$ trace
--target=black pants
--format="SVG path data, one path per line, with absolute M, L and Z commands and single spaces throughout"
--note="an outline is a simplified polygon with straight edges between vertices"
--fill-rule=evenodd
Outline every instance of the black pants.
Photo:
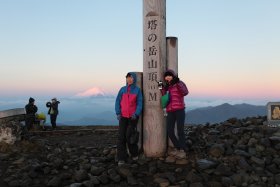
M 25 124 L 28 130 L 30 130 L 32 128 L 35 121 L 35 115 L 29 114 L 27 116 L 26 114 Z
M 55 114 L 51 114 L 50 117 L 52 128 L 56 128 L 56 123 L 57 115 Z
M 119 122 L 119 134 L 117 148 L 117 156 L 119 161 L 125 161 L 127 158 L 128 157 L 126 145 L 127 144 L 129 151 L 132 157 L 134 157 L 138 155 L 138 147 L 137 143 L 133 144 L 130 144 L 128 140 L 131 134 L 131 133 L 136 127 L 138 121 L 138 117 L 136 120 L 131 120 L 130 118 L 126 118 L 122 117 Z
M 185 111 L 183 108 L 182 110 L 178 110 L 173 112 L 168 112 L 167 119 L 167 127 L 168 137 L 170 138 L 176 149 L 182 149 L 186 151 L 187 151 L 187 147 L 185 141 L 184 127 L 185 117 Z M 175 130 L 175 124 L 177 121 L 177 128 L 178 140 L 177 137 L 175 135 L 174 128 Z

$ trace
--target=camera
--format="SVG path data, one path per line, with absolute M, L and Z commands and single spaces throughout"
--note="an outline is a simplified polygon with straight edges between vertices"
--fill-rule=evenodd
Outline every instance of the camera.
M 163 89 L 163 82 L 161 81 L 158 82 L 158 87 L 160 90 Z
M 51 102 L 47 102 L 46 105 L 46 107 L 51 107 Z

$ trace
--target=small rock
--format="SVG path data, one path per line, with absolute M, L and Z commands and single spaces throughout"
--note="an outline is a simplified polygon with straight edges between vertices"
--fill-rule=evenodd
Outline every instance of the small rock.
M 121 179 L 120 175 L 116 174 L 110 174 L 109 177 L 111 180 L 117 183 L 121 181 Z
M 258 141 L 256 138 L 250 138 L 248 142 L 248 146 L 252 146 L 255 145 Z
M 183 171 L 183 169 L 181 168 L 176 168 L 175 172 L 178 173 L 182 173 Z
M 79 182 L 86 180 L 88 177 L 88 175 L 86 171 L 82 169 L 81 170 L 77 170 L 74 175 L 75 180 Z
M 193 172 L 195 171 L 190 171 L 192 172 L 189 172 L 186 178 L 187 181 L 191 183 L 201 182 L 203 180 L 202 177 L 201 177 L 198 175 Z
M 280 173 L 280 169 L 277 168 L 276 164 L 272 164 L 266 167 L 270 172 L 272 172 L 274 174 L 279 174 Z
M 227 177 L 222 177 L 222 181 L 221 181 L 224 187 L 225 186 L 232 186 L 233 184 L 233 182 L 231 178 Z
M 149 168 L 149 172 L 152 174 L 156 173 L 157 171 L 157 167 L 155 166 L 150 166 Z
M 273 163 L 274 163 L 279 166 L 277 167 L 280 167 L 280 158 L 275 158 L 274 160 L 273 158 Z
M 166 163 L 175 163 L 176 159 L 176 158 L 172 156 L 168 156 L 165 160 Z
M 184 159 L 177 159 L 176 162 L 177 165 L 186 165 L 190 162 L 188 160 Z
M 161 187 L 165 187 L 169 186 L 170 182 L 166 179 L 165 178 L 161 178 L 157 177 L 159 178 L 155 178 L 153 181 L 159 185 Z
M 61 181 L 60 177 L 56 176 L 52 178 L 47 184 L 47 186 L 53 187 L 57 187 L 60 186 L 61 182 Z
M 94 185 L 99 185 L 100 183 L 100 181 L 99 181 L 97 176 L 92 176 L 91 175 L 90 180 Z
M 269 139 L 267 138 L 261 138 L 260 143 L 262 145 L 266 147 L 270 147 L 271 145 L 271 143 Z
M 197 161 L 197 162 L 199 169 L 202 169 L 203 170 L 215 167 L 217 164 L 215 162 L 205 159 L 201 159 Z
M 213 181 L 211 181 L 207 183 L 207 186 L 212 187 L 222 187 L 222 184 L 219 182 Z
M 245 151 L 241 150 L 238 150 L 238 149 L 234 151 L 235 154 L 246 157 L 250 157 L 251 155 Z
M 233 175 L 233 173 L 229 167 L 223 164 L 220 164 L 216 169 L 214 172 L 216 175 L 229 176 Z
M 106 170 L 102 167 L 100 167 L 92 166 L 91 168 L 91 172 L 90 170 L 91 174 L 92 174 L 96 176 L 100 175 L 101 173 L 105 171 Z
M 204 187 L 204 185 L 202 183 L 198 182 L 196 183 L 191 183 L 189 187 Z
M 216 135 L 220 134 L 220 131 L 216 130 L 211 130 L 213 129 L 209 130 L 208 134 L 211 135 Z
M 45 175 L 50 173 L 51 170 L 50 167 L 45 167 L 43 170 L 43 171 Z
M 269 137 L 269 138 L 272 142 L 276 144 L 279 143 L 280 143 L 280 136 L 271 136 L 273 137 Z
M 243 182 L 242 178 L 242 174 L 235 174 L 232 176 L 231 177 L 235 185 L 240 186 L 241 186 Z
M 94 187 L 94 183 L 90 180 L 86 180 L 88 181 L 84 181 L 82 184 L 83 186 L 88 187 Z
M 102 184 L 106 184 L 109 183 L 109 179 L 107 175 L 105 174 L 103 174 L 99 176 L 98 179 Z
M 252 169 L 252 168 L 244 158 L 241 158 L 239 161 L 239 165 L 241 168 L 246 170 L 247 171 L 251 171 Z
M 280 185 L 280 174 L 276 174 L 278 175 L 275 175 L 275 183 L 279 185 Z
M 72 150 L 71 148 L 66 148 L 66 152 L 70 153 Z
M 259 152 L 263 152 L 265 149 L 265 147 L 261 145 L 256 145 L 256 151 Z
M 7 184 L 11 187 L 16 187 L 20 186 L 20 182 L 17 180 L 12 180 L 14 181 L 11 181 Z
M 262 167 L 264 167 L 265 163 L 265 161 L 254 156 L 252 156 L 250 160 L 256 164 Z
M 214 144 L 210 149 L 208 153 L 212 156 L 214 157 L 218 157 L 217 158 L 223 155 L 225 151 L 224 146 L 225 145 L 219 144 Z
M 69 186 L 70 187 L 82 187 L 83 184 L 81 183 L 74 183 Z
M 279 151 L 280 149 L 280 143 L 279 143 L 275 145 L 274 148 Z
M 128 176 L 127 179 L 128 184 L 131 185 L 137 185 L 138 183 L 136 179 L 132 176 Z
M 167 172 L 162 175 L 162 176 L 167 179 L 170 180 L 168 181 L 172 183 L 172 184 L 176 183 L 176 178 L 174 174 L 175 173 Z
M 125 178 L 129 177 L 127 176 L 132 176 L 132 174 L 130 170 L 126 168 L 122 167 L 118 168 L 118 171 L 121 176 Z

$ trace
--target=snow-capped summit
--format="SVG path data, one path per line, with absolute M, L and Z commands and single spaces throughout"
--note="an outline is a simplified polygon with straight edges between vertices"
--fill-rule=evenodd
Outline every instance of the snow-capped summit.
M 82 92 L 76 94 L 75 96 L 78 97 L 110 97 L 113 95 L 109 93 L 107 93 L 102 89 L 98 87 L 94 87 L 92 88 L 91 88 Z

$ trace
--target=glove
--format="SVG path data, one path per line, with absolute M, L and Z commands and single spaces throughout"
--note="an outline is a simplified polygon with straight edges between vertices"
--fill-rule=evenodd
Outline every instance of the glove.
M 163 83 L 164 82 L 160 81 L 158 83 L 158 89 L 161 90 L 163 89 Z
M 117 115 L 117 119 L 120 120 L 121 119 L 121 115 L 119 115 L 121 114 Z
M 132 120 L 136 120 L 137 119 L 137 115 L 135 114 L 134 113 L 131 117 Z

